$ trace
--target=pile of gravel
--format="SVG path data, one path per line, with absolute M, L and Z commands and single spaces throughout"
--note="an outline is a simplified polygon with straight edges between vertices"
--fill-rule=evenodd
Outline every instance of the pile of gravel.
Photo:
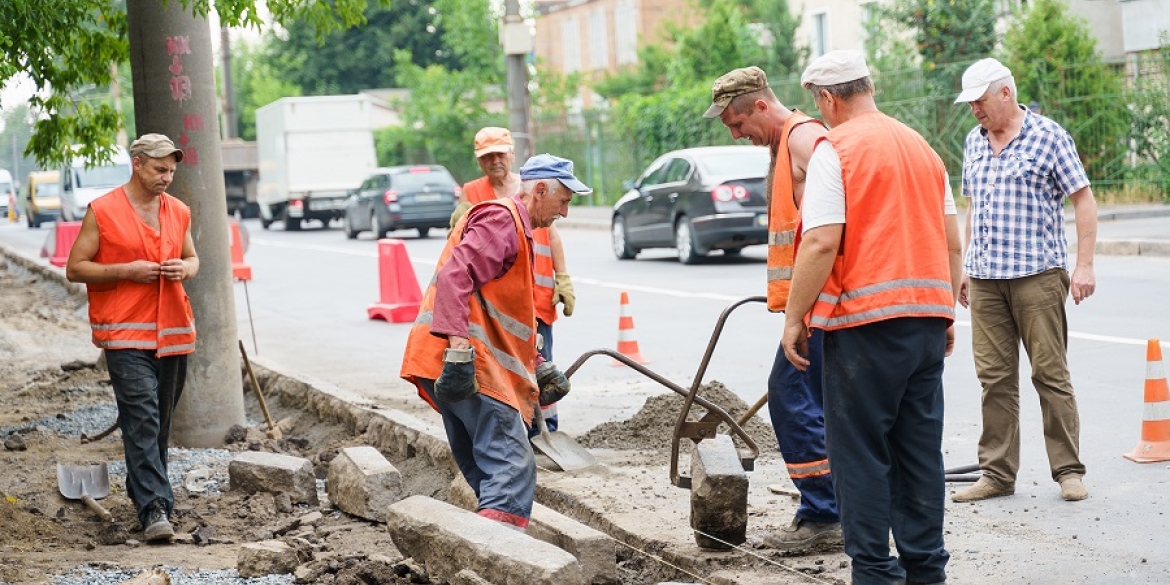
M 603 423 L 578 438 L 580 444 L 588 448 L 605 448 L 619 450 L 642 450 L 669 451 L 675 426 L 685 398 L 674 392 L 649 397 L 640 411 L 628 420 Z M 749 409 L 746 403 L 720 382 L 712 381 L 700 387 L 697 396 L 705 399 L 726 411 L 734 421 Z M 749 421 L 744 429 L 763 453 L 778 451 L 775 435 L 771 427 L 763 418 L 756 416 Z M 687 420 L 698 421 L 707 411 L 696 402 L 691 407 Z M 721 424 L 718 432 L 729 434 L 728 425 Z
M 172 585 L 290 585 L 294 583 L 293 575 L 267 575 L 255 578 L 241 578 L 236 570 L 216 570 L 186 571 L 180 568 L 159 567 L 170 576 Z M 99 566 L 87 565 L 77 568 L 64 575 L 56 577 L 52 580 L 53 585 L 118 585 L 139 575 L 144 571 L 136 570 L 104 569 Z

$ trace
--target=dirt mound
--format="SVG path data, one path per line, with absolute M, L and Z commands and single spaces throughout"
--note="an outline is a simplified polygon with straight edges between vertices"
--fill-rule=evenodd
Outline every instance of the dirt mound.
M 686 398 L 676 393 L 670 393 L 649 397 L 640 411 L 627 420 L 603 423 L 581 436 L 578 441 L 587 448 L 604 448 L 624 450 L 642 450 L 669 451 L 676 421 Z M 738 420 L 750 407 L 734 393 L 718 381 L 712 381 L 701 386 L 697 395 L 728 412 L 732 419 Z M 775 435 L 771 427 L 763 418 L 756 416 L 749 421 L 744 430 L 756 442 L 762 453 L 778 451 Z M 688 420 L 697 421 L 708 411 L 695 402 L 690 411 Z M 728 425 L 720 424 L 719 433 L 729 433 Z

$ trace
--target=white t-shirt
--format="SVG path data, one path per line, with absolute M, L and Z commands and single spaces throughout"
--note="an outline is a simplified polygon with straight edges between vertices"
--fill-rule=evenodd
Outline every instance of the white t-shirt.
M 804 195 L 801 208 L 801 214 L 803 225 L 802 233 L 817 227 L 845 223 L 845 196 L 841 163 L 838 154 L 828 141 L 822 141 L 816 148 L 809 161 Z M 945 176 L 945 215 L 955 215 L 957 211 L 949 178 Z

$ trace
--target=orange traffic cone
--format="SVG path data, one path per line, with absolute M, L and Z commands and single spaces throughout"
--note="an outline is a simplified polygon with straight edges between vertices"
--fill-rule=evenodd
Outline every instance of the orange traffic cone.
M 1157 339 L 1152 339 L 1148 341 L 1147 356 L 1147 371 L 1144 392 L 1144 413 L 1140 441 L 1133 452 L 1124 455 L 1125 458 L 1141 463 L 1170 461 L 1170 390 L 1163 367 L 1160 343 Z
M 233 278 L 237 281 L 248 281 L 252 279 L 252 271 L 249 265 L 245 261 L 239 222 L 234 220 L 229 222 L 231 241 L 230 254 Z
M 417 316 L 422 302 L 422 292 L 407 253 L 404 241 L 399 239 L 378 239 L 378 254 L 380 289 L 380 301 L 368 306 L 368 319 L 379 319 L 394 323 L 413 322 Z
M 49 259 L 51 265 L 58 267 L 64 267 L 67 262 L 71 249 L 80 231 L 82 222 L 76 222 L 56 221 L 51 229 L 41 250 L 41 257 Z
M 633 318 L 630 313 L 628 296 L 627 292 L 622 292 L 620 299 L 620 312 L 617 351 L 621 354 L 640 364 L 645 364 L 649 361 L 641 355 L 638 343 L 635 338 Z M 611 365 L 617 366 L 626 365 L 614 359 Z

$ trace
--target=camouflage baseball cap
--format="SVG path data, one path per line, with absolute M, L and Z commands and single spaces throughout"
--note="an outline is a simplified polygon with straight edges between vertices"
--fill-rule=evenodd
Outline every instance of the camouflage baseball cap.
M 769 87 L 765 72 L 758 67 L 752 66 L 731 71 L 716 79 L 712 87 L 712 104 L 704 114 L 705 119 L 719 117 L 733 98 L 760 90 Z

